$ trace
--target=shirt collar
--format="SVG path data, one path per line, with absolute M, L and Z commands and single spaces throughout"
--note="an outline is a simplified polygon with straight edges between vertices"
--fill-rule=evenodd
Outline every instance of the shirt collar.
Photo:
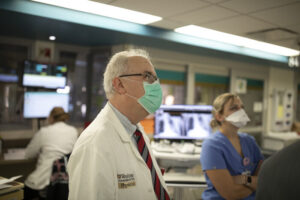
M 121 124 L 122 124 L 129 135 L 130 136 L 132 136 L 135 131 L 136 131 L 137 127 L 137 125 L 132 124 L 128 118 L 124 115 L 109 102 L 108 103 L 116 115 L 119 120 L 120 120 Z

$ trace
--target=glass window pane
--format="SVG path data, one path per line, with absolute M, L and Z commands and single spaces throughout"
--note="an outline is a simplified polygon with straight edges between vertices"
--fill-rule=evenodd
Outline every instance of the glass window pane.
M 186 97 L 185 91 L 185 87 L 186 73 L 184 72 L 175 71 L 161 70 L 157 69 L 156 72 L 161 84 L 163 92 L 163 104 L 171 105 L 174 104 L 185 104 L 185 95 Z
M 299 121 L 300 123 L 300 84 L 298 84 L 297 95 L 297 102 L 296 103 L 297 107 L 296 114 L 296 121 Z
M 32 125 L 31 120 L 27 120 L 23 118 L 23 88 L 19 86 L 19 76 L 22 70 L 24 62 L 28 55 L 28 49 L 26 46 L 22 46 L 6 44 L 0 44 L 0 130 L 19 129 L 31 129 Z

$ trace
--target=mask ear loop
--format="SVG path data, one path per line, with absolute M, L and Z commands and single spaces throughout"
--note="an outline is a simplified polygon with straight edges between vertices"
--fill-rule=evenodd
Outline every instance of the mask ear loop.
M 138 98 L 131 95 L 127 93 L 127 90 L 125 94 L 125 95 L 130 97 L 137 101 L 138 99 Z M 127 77 L 121 77 L 126 79 L 129 80 L 136 82 L 141 82 L 139 81 L 130 79 Z M 125 88 L 125 87 L 124 86 L 124 88 Z
M 126 93 L 124 94 L 136 100 L 137 102 L 138 98 L 128 94 L 129 93 Z

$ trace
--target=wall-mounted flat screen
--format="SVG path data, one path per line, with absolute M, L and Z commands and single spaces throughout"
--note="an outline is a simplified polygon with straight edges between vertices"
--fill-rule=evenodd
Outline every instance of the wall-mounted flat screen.
M 22 85 L 26 87 L 36 87 L 53 89 L 65 87 L 67 82 L 67 66 L 63 65 L 59 65 L 45 64 L 29 61 L 25 61 L 24 66 L 24 68 L 22 78 Z
M 64 94 L 53 92 L 25 92 L 24 95 L 24 110 L 23 112 L 24 118 L 46 118 L 48 117 L 50 112 L 54 107 L 59 106 L 63 108 L 65 112 L 68 112 L 69 104 L 69 94 Z

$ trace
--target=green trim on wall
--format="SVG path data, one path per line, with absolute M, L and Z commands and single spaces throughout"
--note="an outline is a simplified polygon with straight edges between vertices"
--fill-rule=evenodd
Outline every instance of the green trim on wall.
M 160 78 L 160 82 L 161 84 L 174 85 L 184 85 L 184 82 L 182 81 L 166 80 L 161 80 Z
M 186 73 L 184 72 L 173 71 L 165 70 L 161 70 L 157 69 L 156 71 L 157 75 L 160 80 L 167 80 L 174 81 L 179 82 L 177 81 L 184 82 L 185 82 L 186 78 Z
M 265 81 L 253 79 L 247 79 L 247 87 L 259 87 L 263 88 L 264 82 Z
M 223 76 L 214 75 L 202 74 L 196 73 L 195 75 L 195 79 L 196 83 L 207 83 L 218 84 L 222 84 L 229 85 L 229 79 L 230 81 L 229 77 Z

